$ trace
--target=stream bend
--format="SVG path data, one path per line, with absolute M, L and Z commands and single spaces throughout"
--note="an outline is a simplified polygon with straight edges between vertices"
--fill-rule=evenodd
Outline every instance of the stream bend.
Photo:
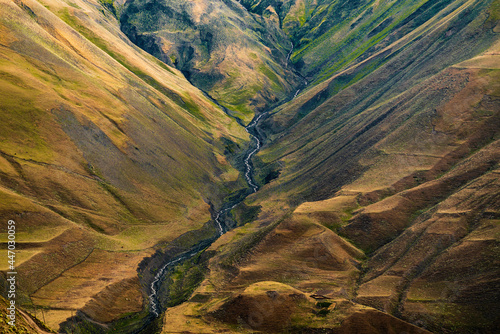
M 221 236 L 229 230 L 225 223 L 225 218 L 230 211 L 244 200 L 248 196 L 256 192 L 259 188 L 253 178 L 254 170 L 251 160 L 254 155 L 261 149 L 263 140 L 260 136 L 256 128 L 259 122 L 268 112 L 265 112 L 255 117 L 245 128 L 255 143 L 255 148 L 248 150 L 243 160 L 245 168 L 244 176 L 247 183 L 250 188 L 250 192 L 244 197 L 237 200 L 226 207 L 216 212 L 214 220 L 218 235 L 214 238 L 204 240 L 193 246 L 187 251 L 176 256 L 168 262 L 158 271 L 150 285 L 151 292 L 149 296 L 150 306 L 150 313 L 156 317 L 160 316 L 161 310 L 161 304 L 159 300 L 158 291 L 163 281 L 166 272 L 178 264 L 195 256 L 196 254 L 209 246 Z

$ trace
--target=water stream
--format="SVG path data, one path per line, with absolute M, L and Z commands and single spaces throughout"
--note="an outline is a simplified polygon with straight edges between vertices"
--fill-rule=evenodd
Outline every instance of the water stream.
M 262 145 L 262 142 L 255 128 L 260 120 L 266 113 L 262 113 L 253 119 L 251 123 L 245 128 L 246 130 L 256 142 L 256 147 L 247 154 L 244 160 L 245 168 L 245 178 L 248 184 L 251 188 L 253 194 L 259 189 L 257 185 L 253 179 L 253 166 L 251 162 L 252 156 L 256 154 L 260 149 Z
M 165 273 L 170 269 L 184 261 L 188 260 L 204 249 L 208 247 L 228 230 L 228 228 L 225 223 L 225 219 L 228 213 L 249 195 L 256 192 L 259 187 L 255 182 L 253 177 L 254 173 L 254 169 L 251 160 L 254 155 L 259 151 L 262 146 L 262 140 L 256 128 L 259 122 L 266 113 L 262 113 L 253 119 L 246 128 L 252 139 L 255 143 L 255 148 L 249 149 L 245 155 L 243 160 L 245 167 L 245 172 L 244 176 L 247 183 L 250 188 L 250 192 L 245 196 L 227 204 L 217 212 L 215 214 L 214 222 L 218 234 L 215 238 L 207 239 L 200 242 L 187 251 L 176 256 L 161 267 L 151 282 L 150 287 L 151 292 L 149 296 L 150 306 L 150 311 L 156 318 L 160 315 L 162 307 L 159 299 L 158 292 L 163 281 L 164 281 Z
M 291 46 L 291 48 L 286 57 L 286 66 L 285 66 L 287 69 L 289 61 L 292 53 L 294 49 L 294 45 L 292 41 Z
M 149 297 L 150 305 L 150 312 L 152 317 L 158 317 L 163 310 L 159 298 L 158 292 L 165 278 L 166 273 L 175 266 L 191 258 L 208 247 L 221 236 L 230 229 L 226 224 L 226 218 L 230 211 L 244 200 L 248 196 L 258 191 L 259 187 L 254 179 L 254 168 L 251 159 L 261 148 L 263 143 L 263 139 L 257 129 L 258 122 L 269 112 L 265 112 L 256 116 L 245 128 L 254 143 L 254 149 L 250 148 L 244 156 L 244 177 L 250 189 L 245 196 L 237 199 L 225 204 L 220 210 L 214 213 L 214 224 L 218 234 L 212 238 L 203 240 L 199 242 L 186 251 L 173 257 L 171 260 L 162 266 L 153 279 L 150 285 L 150 293 Z M 293 42 L 291 48 L 286 57 L 286 64 L 287 68 L 294 48 Z M 202 92 L 209 98 L 226 111 L 230 115 L 226 108 L 222 106 L 207 93 Z M 291 99 L 295 98 L 301 90 L 299 88 Z M 306 80 L 304 87 L 308 84 Z

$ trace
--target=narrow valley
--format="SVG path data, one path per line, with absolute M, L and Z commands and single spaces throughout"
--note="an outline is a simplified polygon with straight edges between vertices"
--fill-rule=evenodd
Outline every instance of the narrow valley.
M 500 317 L 500 233 L 500 0 L 27 0 L 0 0 L 0 246 L 0 306 L 0 332 L 10 333 L 153 334 L 172 333 L 320 333 L 349 334 L 497 333 Z M 16 227 L 15 261 L 8 262 L 9 231 L 6 223 L 12 221 Z M 7 293 L 13 267 L 16 274 L 16 296 Z M 8 324 L 8 317 L 16 317 L 16 328 Z M 7 308 L 14 301 L 17 308 L 12 315 Z

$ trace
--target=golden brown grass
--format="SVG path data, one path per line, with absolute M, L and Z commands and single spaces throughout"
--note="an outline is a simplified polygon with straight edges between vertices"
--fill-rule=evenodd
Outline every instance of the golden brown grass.
M 29 296 L 35 305 L 46 307 L 45 320 L 54 328 L 76 309 L 86 308 L 98 314 L 102 303 L 99 293 L 110 286 L 115 300 L 125 300 L 133 290 L 136 294 L 130 306 L 111 309 L 103 321 L 112 319 L 143 306 L 142 296 L 137 295 L 139 287 L 119 288 L 120 284 L 137 278 L 137 265 L 143 258 L 152 254 L 155 244 L 170 241 L 186 231 L 198 228 L 211 218 L 207 198 L 217 202 L 222 190 L 211 184 L 237 180 L 238 173 L 224 158 L 221 136 L 243 145 L 249 136 L 234 120 L 185 80 L 181 73 L 165 65 L 130 43 L 120 31 L 118 21 L 100 8 L 99 1 L 44 1 L 24 0 L 16 2 L 1 0 L 0 6 L 0 218 L 15 220 L 20 248 L 18 257 L 20 293 Z M 1 227 L 1 241 L 6 241 L 6 230 Z

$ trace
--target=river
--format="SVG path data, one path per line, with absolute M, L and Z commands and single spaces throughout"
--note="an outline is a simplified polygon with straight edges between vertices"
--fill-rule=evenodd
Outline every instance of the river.
M 162 313 L 162 306 L 159 300 L 158 292 L 164 281 L 165 275 L 168 270 L 190 259 L 204 249 L 208 247 L 228 230 L 228 226 L 225 225 L 225 220 L 230 211 L 244 200 L 248 196 L 256 192 L 259 188 L 254 179 L 254 168 L 251 159 L 260 149 L 263 143 L 263 139 L 259 134 L 256 128 L 259 122 L 267 113 L 265 112 L 256 116 L 245 128 L 254 143 L 254 148 L 250 148 L 246 153 L 243 160 L 245 168 L 244 175 L 246 181 L 250 189 L 246 196 L 237 199 L 233 202 L 226 203 L 219 211 L 215 213 L 213 221 L 218 234 L 215 238 L 206 239 L 199 242 L 187 251 L 177 255 L 166 263 L 160 268 L 150 284 L 150 291 L 149 298 L 151 314 L 157 317 Z
M 268 110 L 255 116 L 253 119 L 245 128 L 254 143 L 252 147 L 248 149 L 243 158 L 244 168 L 244 176 L 249 188 L 248 192 L 243 196 L 224 204 L 220 210 L 214 213 L 213 223 L 217 232 L 217 236 L 207 239 L 201 240 L 195 244 L 188 250 L 170 257 L 165 264 L 163 264 L 154 277 L 149 285 L 150 291 L 149 297 L 150 309 L 150 315 L 148 323 L 158 317 L 164 310 L 159 298 L 159 292 L 160 288 L 165 281 L 166 274 L 171 269 L 185 261 L 190 259 L 208 247 L 230 229 L 226 223 L 226 219 L 230 211 L 243 201 L 248 196 L 258 191 L 259 187 L 254 178 L 255 171 L 252 162 L 252 158 L 261 148 L 263 144 L 263 138 L 257 129 L 259 122 L 268 114 Z M 293 99 L 298 95 L 302 88 L 307 87 L 307 82 L 299 73 L 299 76 L 305 81 L 293 95 L 279 104 L 284 103 Z M 230 115 L 229 111 L 225 107 L 221 105 L 207 93 L 203 91 L 204 95 L 215 103 Z M 294 49 L 293 42 L 291 48 L 286 57 L 286 67 L 287 67 Z M 137 333 L 143 332 L 140 330 L 134 332 Z

